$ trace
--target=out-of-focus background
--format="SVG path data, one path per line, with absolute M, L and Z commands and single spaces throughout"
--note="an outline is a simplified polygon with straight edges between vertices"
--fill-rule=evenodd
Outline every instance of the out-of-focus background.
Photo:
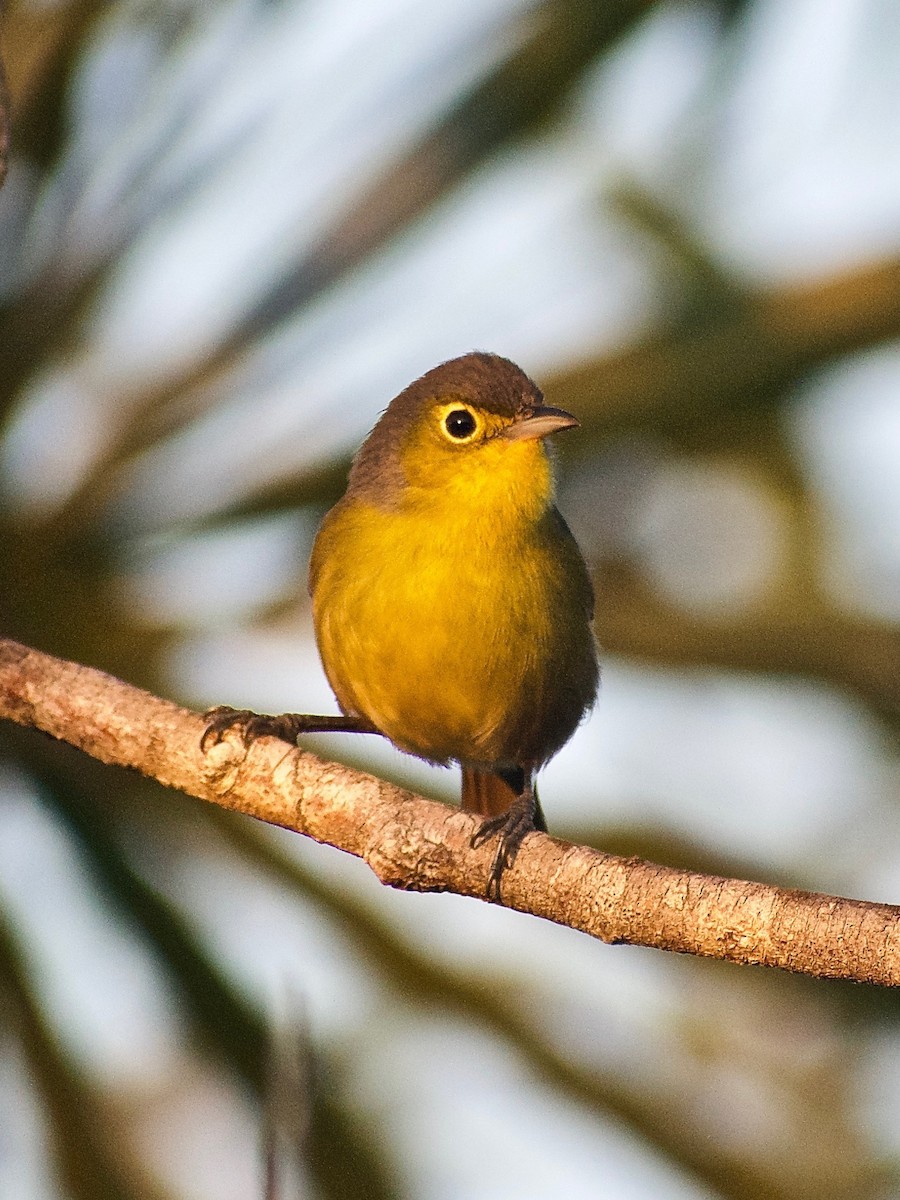
M 894 0 L 463 0 L 447 5 L 416 0 L 12 0 L 1 28 L 16 133 L 0 213 L 0 624 L 3 633 L 193 704 L 331 711 L 312 640 L 304 574 L 316 522 L 341 491 L 350 455 L 394 393 L 435 362 L 476 347 L 512 356 L 584 424 L 560 444 L 560 502 L 594 570 L 605 678 L 597 712 L 542 777 L 543 804 L 556 834 L 674 864 L 884 901 L 900 902 L 900 8 Z M 0 1193 L 16 1200 L 248 1200 L 259 1197 L 869 1200 L 900 1195 L 900 1003 L 891 993 L 617 947 L 459 897 L 392 894 L 341 853 L 213 811 L 8 725 L 0 729 Z M 459 783 L 366 739 L 326 738 L 316 747 L 450 801 Z

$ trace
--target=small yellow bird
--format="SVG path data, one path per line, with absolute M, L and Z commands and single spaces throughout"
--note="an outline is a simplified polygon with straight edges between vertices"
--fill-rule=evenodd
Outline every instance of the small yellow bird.
M 309 580 L 317 642 L 324 669 L 344 716 L 335 718 L 290 714 L 270 718 L 226 708 L 211 710 L 204 746 L 239 724 L 247 741 L 268 732 L 294 742 L 301 732 L 332 730 L 381 733 L 402 750 L 434 763 L 462 765 L 462 808 L 486 817 L 472 841 L 474 846 L 499 833 L 499 844 L 488 883 L 488 893 L 499 897 L 500 881 L 527 831 L 545 826 L 534 786 L 534 774 L 566 743 L 595 700 L 599 677 L 592 627 L 593 591 L 584 560 L 554 501 L 552 467 L 543 439 L 579 423 L 567 412 L 546 406 L 536 385 L 509 359 L 473 352 L 429 370 L 392 401 L 354 459 L 346 493 L 324 519 L 313 548 Z

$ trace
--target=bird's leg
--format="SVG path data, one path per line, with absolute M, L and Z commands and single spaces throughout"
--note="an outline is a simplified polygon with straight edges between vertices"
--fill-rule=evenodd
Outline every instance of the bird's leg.
M 220 706 L 205 712 L 207 725 L 200 742 L 201 750 L 205 751 L 222 741 L 225 733 L 231 729 L 237 729 L 246 747 L 261 736 L 274 736 L 295 746 L 301 734 L 327 732 L 367 733 L 376 734 L 380 732 L 364 718 L 344 715 L 321 715 L 290 713 L 275 715 L 258 714 L 250 710 L 235 709 L 228 706 Z
M 533 773 L 529 771 L 526 775 L 522 791 L 507 811 L 499 816 L 489 818 L 483 822 L 471 839 L 471 848 L 476 848 L 499 833 L 499 844 L 488 879 L 486 894 L 489 899 L 501 901 L 501 883 L 503 872 L 512 867 L 523 839 L 528 833 L 543 825 L 543 818 L 539 827 L 537 819 L 540 810 L 534 784 Z

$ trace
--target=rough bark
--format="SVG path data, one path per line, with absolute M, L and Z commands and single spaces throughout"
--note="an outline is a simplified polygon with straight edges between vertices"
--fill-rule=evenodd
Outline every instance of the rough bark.
M 233 734 L 204 754 L 199 749 L 204 717 L 100 672 L 0 639 L 0 716 L 44 731 L 107 763 L 129 767 L 192 796 L 298 832 L 363 858 L 382 882 L 401 889 L 455 892 L 483 899 L 494 846 L 468 847 L 478 819 L 268 737 L 248 748 Z M 534 833 L 527 836 L 514 867 L 503 876 L 503 904 L 575 928 L 609 943 L 629 943 L 831 977 L 895 986 L 900 983 L 900 909 L 896 907 L 712 876 L 606 854 Z

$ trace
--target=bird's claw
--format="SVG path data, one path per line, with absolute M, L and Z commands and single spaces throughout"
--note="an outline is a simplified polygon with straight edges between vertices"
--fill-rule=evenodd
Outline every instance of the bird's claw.
M 518 799 L 507 812 L 484 820 L 470 840 L 470 847 L 477 848 L 499 833 L 499 845 L 493 860 L 487 883 L 486 894 L 489 899 L 501 902 L 501 884 L 503 873 L 513 866 L 522 842 L 527 834 L 535 829 L 534 819 L 535 805 L 532 796 L 525 794 Z
M 302 732 L 302 724 L 295 714 L 283 714 L 274 716 L 256 713 L 251 710 L 235 709 L 229 706 L 218 706 L 204 713 L 207 724 L 200 741 L 201 751 L 205 753 L 209 748 L 220 743 L 228 731 L 235 730 L 240 736 L 244 746 L 248 747 L 261 736 L 274 736 L 292 745 L 296 744 L 298 735 Z

